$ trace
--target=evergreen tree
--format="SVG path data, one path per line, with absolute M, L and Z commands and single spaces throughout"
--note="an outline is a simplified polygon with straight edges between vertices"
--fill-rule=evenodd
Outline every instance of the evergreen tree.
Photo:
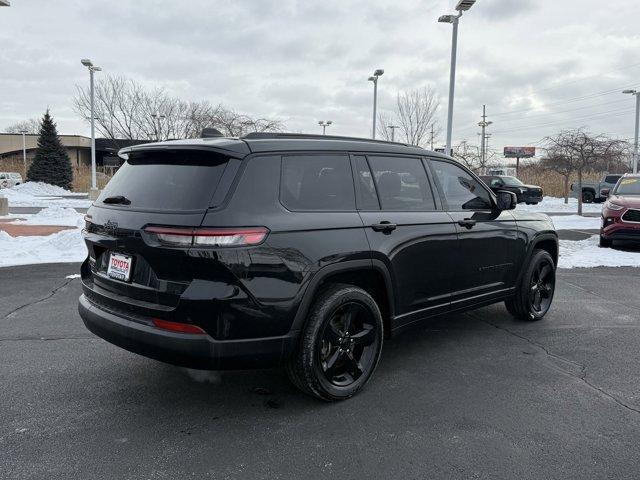
M 38 145 L 34 159 L 27 173 L 27 180 L 46 183 L 59 186 L 68 190 L 72 189 L 73 173 L 71 163 L 66 151 L 58 136 L 56 126 L 47 110 L 41 122 L 38 141 Z

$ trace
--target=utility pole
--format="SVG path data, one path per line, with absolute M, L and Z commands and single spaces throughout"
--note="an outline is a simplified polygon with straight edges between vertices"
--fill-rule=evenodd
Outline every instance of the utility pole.
M 621 93 L 628 94 L 633 94 L 636 98 L 635 125 L 635 138 L 634 142 L 633 163 L 632 170 L 635 175 L 637 173 L 639 156 L 639 142 L 640 120 L 640 91 L 636 90 L 625 90 Z
M 434 131 L 434 125 L 432 122 L 431 127 L 431 134 L 430 138 L 431 150 L 432 152 L 434 149 L 434 136 L 435 138 Z
M 494 122 L 486 120 L 487 116 L 486 115 L 486 105 L 483 105 L 482 121 L 477 124 L 482 128 L 481 137 L 481 162 L 483 166 L 486 159 L 486 147 L 487 141 L 486 128 Z

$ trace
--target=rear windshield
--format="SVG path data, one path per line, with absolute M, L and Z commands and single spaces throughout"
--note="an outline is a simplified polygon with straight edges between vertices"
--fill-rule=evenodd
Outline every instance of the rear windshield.
M 219 154 L 195 150 L 174 150 L 176 151 L 140 152 L 132 153 L 127 161 L 121 166 L 102 192 L 96 203 L 105 204 L 112 203 L 125 208 L 157 210 L 204 210 L 208 207 L 229 159 Z M 125 201 L 113 201 L 113 198 L 124 197 Z

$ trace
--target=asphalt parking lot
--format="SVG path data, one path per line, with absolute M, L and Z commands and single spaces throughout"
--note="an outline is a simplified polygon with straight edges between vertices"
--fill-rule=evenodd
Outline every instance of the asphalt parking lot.
M 501 305 L 438 319 L 388 341 L 372 383 L 356 398 L 339 404 L 324 404 L 298 393 L 280 370 L 196 374 L 133 355 L 92 336 L 84 327 L 76 311 L 80 280 L 64 278 L 78 271 L 76 264 L 0 268 L 0 479 L 41 479 L 316 478 L 416 478 L 545 479 L 638 478 L 640 455 L 640 272 L 632 267 L 560 270 L 555 302 L 549 315 L 536 325 L 512 320 Z

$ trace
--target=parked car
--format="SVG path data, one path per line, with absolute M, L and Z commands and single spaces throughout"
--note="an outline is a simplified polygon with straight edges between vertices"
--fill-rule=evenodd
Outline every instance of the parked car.
M 614 240 L 623 240 L 640 241 L 640 175 L 636 174 L 627 174 L 622 176 L 614 187 L 610 192 L 606 190 L 602 191 L 609 196 L 602 209 L 602 220 L 600 232 L 600 247 L 611 247 Z
M 265 368 L 284 364 L 293 383 L 303 391 L 327 401 L 346 399 L 359 391 L 374 373 L 386 337 L 427 318 L 504 301 L 514 317 L 539 321 L 550 308 L 554 291 L 559 242 L 551 220 L 544 214 L 515 211 L 516 197 L 511 191 L 492 192 L 473 173 L 445 155 L 398 143 L 339 137 L 265 133 L 236 138 L 211 138 L 165 142 L 128 147 L 119 153 L 128 158 L 87 212 L 84 234 L 89 254 L 81 269 L 83 295 L 79 298 L 79 312 L 89 330 L 117 346 L 164 362 L 199 369 Z
M 0 188 L 11 188 L 24 182 L 20 173 L 12 172 L 0 172 Z
M 607 195 L 602 193 L 604 190 L 609 191 L 613 188 L 622 176 L 622 174 L 605 174 L 599 182 L 582 182 L 582 199 L 584 203 L 602 202 L 606 200 Z M 572 197 L 578 198 L 578 186 L 576 183 L 572 183 L 570 187 Z
M 480 177 L 494 192 L 502 190 L 510 191 L 516 194 L 518 203 L 537 204 L 543 200 L 543 191 L 540 186 L 532 185 L 526 185 L 514 176 L 485 175 Z

